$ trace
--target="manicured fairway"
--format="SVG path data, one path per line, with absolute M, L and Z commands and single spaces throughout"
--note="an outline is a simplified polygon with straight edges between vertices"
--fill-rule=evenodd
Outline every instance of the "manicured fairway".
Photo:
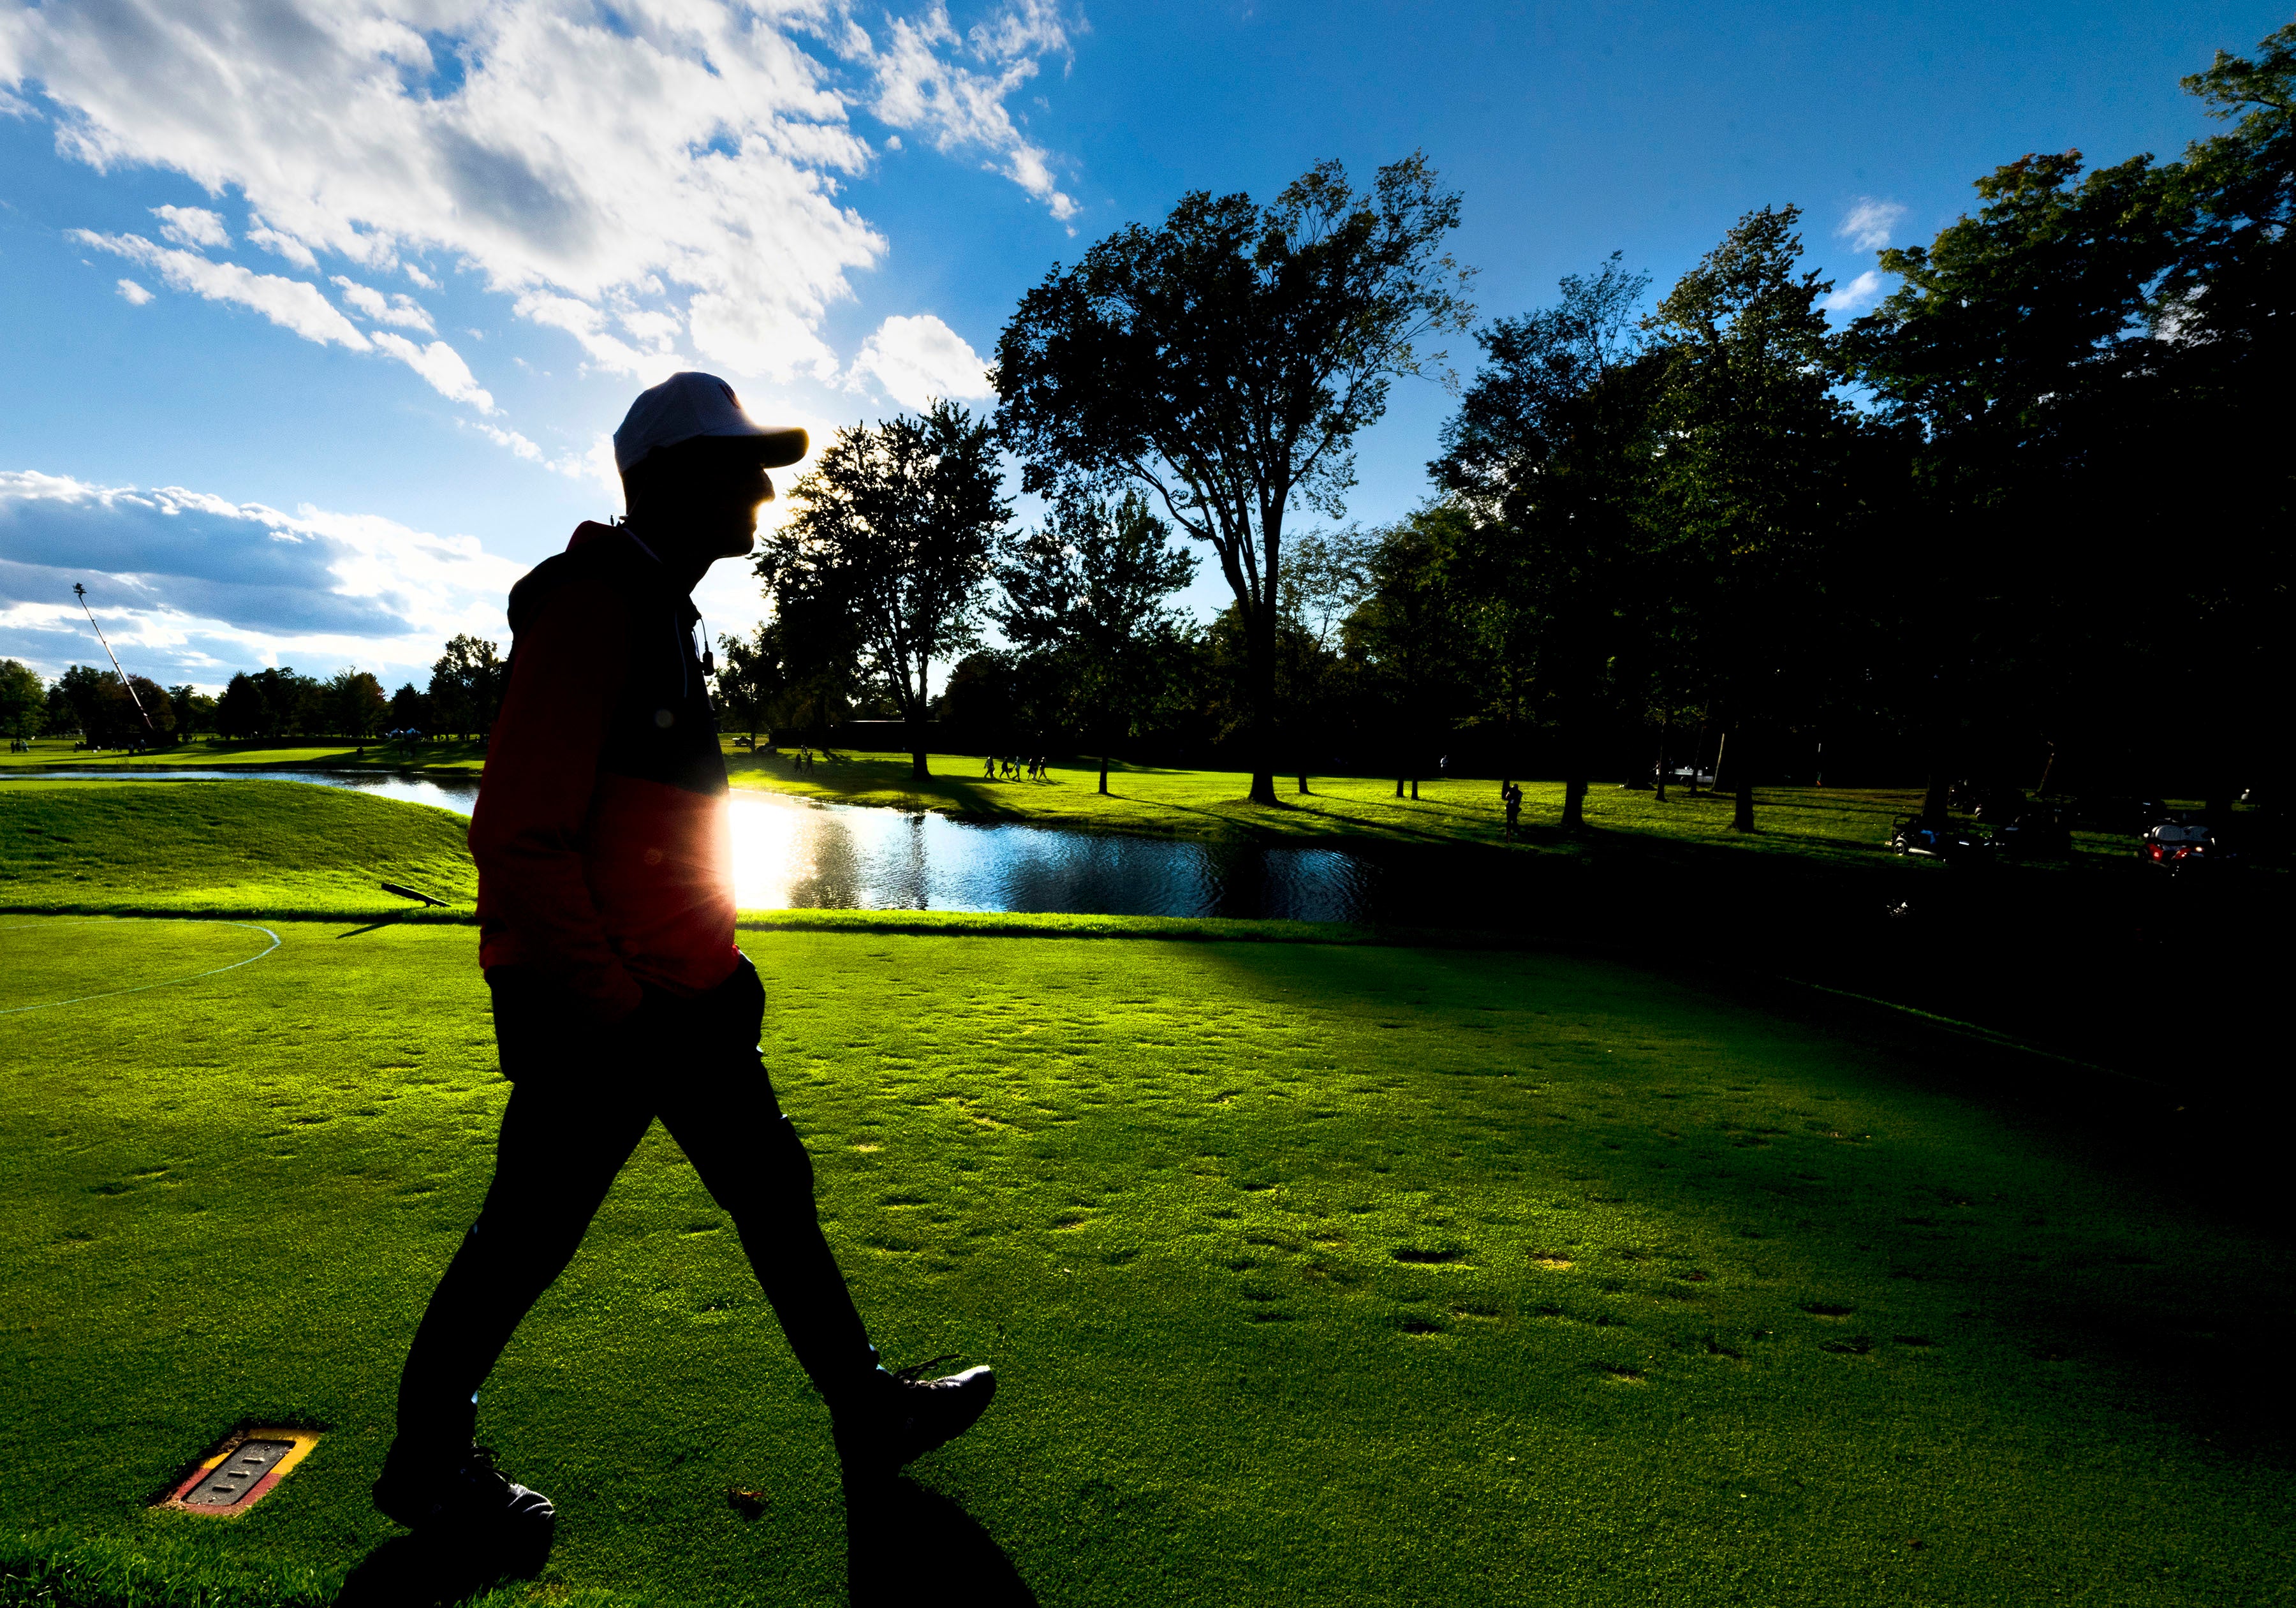
M 2267 1433 L 2292 1270 L 2280 1246 L 2161 1202 L 2069 1149 L 1944 1089 L 2026 1077 L 2029 1064 L 1974 1045 L 1796 1024 L 1614 965 L 1519 953 L 881 932 L 749 934 L 775 1001 L 767 1040 L 784 1102 L 816 1152 L 832 1237 L 893 1361 L 951 1350 L 996 1364 L 1004 1391 L 980 1430 L 916 1471 L 972 1515 L 1045 1604 L 2260 1604 L 2292 1596 L 2286 1449 Z M 10 1295 L 0 1361 L 0 1602 L 322 1602 L 371 1587 L 394 1531 L 367 1508 L 400 1355 L 430 1285 L 477 1206 L 501 1101 L 468 928 L 277 922 L 278 950 L 234 971 L 102 1002 L 0 1016 L 0 1284 Z M 562 1507 L 546 1571 L 498 1600 L 683 1604 L 840 1601 L 846 1547 L 825 1425 L 718 1213 L 657 1132 L 489 1390 L 480 1434 Z M 246 929 L 0 917 L 0 1011 L 259 948 Z M 326 1425 L 316 1452 L 259 1507 L 228 1522 L 144 1510 L 183 1461 L 242 1417 Z M 754 1519 L 727 1504 L 729 1485 L 766 1493 Z

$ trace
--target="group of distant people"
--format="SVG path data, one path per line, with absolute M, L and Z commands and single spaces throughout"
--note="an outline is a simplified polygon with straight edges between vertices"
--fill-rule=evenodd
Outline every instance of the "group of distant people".
M 1029 757 L 1004 755 L 988 755 L 984 759 L 983 779 L 1026 779 L 1033 781 L 1049 781 L 1049 759 L 1045 756 Z

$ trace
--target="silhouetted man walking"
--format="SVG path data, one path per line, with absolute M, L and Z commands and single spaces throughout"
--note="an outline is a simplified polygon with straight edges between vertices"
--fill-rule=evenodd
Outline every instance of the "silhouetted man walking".
M 397 1439 L 373 1493 L 381 1511 L 413 1528 L 546 1527 L 554 1514 L 547 1497 L 509 1481 L 473 1443 L 477 1393 L 524 1314 L 569 1262 L 616 1175 L 658 1116 L 729 1215 L 797 1357 L 826 1401 L 848 1481 L 880 1479 L 972 1425 L 995 1392 L 985 1366 L 939 1380 L 882 1370 L 816 1221 L 810 1161 L 777 1103 L 757 1046 L 766 997 L 756 970 L 735 945 L 726 782 L 690 593 L 713 562 L 750 551 L 758 508 L 774 494 L 767 472 L 803 456 L 805 432 L 757 426 L 722 380 L 685 372 L 641 394 L 614 439 L 629 515 L 618 527 L 589 523 L 512 590 L 514 655 L 469 836 L 480 874 L 480 946 L 504 1072 L 513 1081 L 485 1206 L 439 1284 L 411 1347 L 401 1382 Z

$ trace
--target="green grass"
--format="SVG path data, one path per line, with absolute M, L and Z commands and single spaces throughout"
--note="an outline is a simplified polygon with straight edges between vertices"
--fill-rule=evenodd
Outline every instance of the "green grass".
M 76 751 L 70 738 L 41 738 L 29 753 L 0 755 L 0 771 L 40 769 L 160 770 L 177 768 L 252 768 L 414 769 L 475 774 L 483 767 L 485 742 L 440 737 L 410 751 L 398 745 L 321 739 L 296 742 L 261 740 L 234 742 L 206 736 L 150 751 Z
M 930 780 L 915 782 L 907 755 L 841 751 L 800 773 L 787 757 L 733 755 L 734 784 L 844 802 L 941 811 L 968 818 L 1163 836 L 1210 837 L 1239 833 L 1270 841 L 1437 845 L 1503 845 L 1504 818 L 1494 778 L 1422 781 L 1419 800 L 1395 799 L 1393 779 L 1310 775 L 1310 794 L 1297 794 L 1295 776 L 1278 777 L 1281 807 L 1271 809 L 1248 801 L 1249 776 L 1237 772 L 1118 766 L 1111 770 L 1110 796 L 1099 795 L 1096 761 L 1054 763 L 1046 782 L 984 780 L 978 756 L 931 755 Z M 1829 860 L 1875 862 L 1884 857 L 1893 821 L 1920 808 L 1920 789 L 1758 788 L 1756 833 L 1732 832 L 1733 799 L 1673 789 L 1662 803 L 1652 793 L 1604 786 L 1591 791 L 1585 813 L 1593 831 L 1666 843 L 1728 847 Z M 1524 834 L 1517 852 L 1578 853 L 1585 846 L 1556 833 L 1564 789 L 1560 782 L 1525 781 Z M 2083 832 L 2074 841 L 2081 858 L 2126 858 L 2128 840 Z
M 1947 1091 L 2029 1078 L 2031 1063 L 1965 1043 L 1778 1016 L 1621 966 L 1553 956 L 1325 944 L 1109 942 L 873 930 L 750 934 L 771 999 L 766 1048 L 784 1102 L 816 1154 L 827 1230 L 890 1356 L 993 1361 L 1004 1388 L 987 1421 L 917 1471 L 980 1524 L 1046 1604 L 2259 1604 L 2291 1600 L 2284 1447 L 2266 1438 L 2292 1280 L 2283 1246 L 2165 1200 L 2046 1128 Z M 399 1360 L 430 1285 L 480 1202 L 502 1099 L 467 928 L 277 922 L 279 950 L 239 970 L 89 1005 L 0 1015 L 0 1277 L 10 1295 L 0 1350 L 0 1603 L 326 1603 L 394 1531 L 368 1508 Z M 619 1184 L 576 1263 L 522 1330 L 484 1400 L 481 1435 L 562 1505 L 558 1546 L 540 1579 L 492 1599 L 596 1605 L 836 1603 L 844 1592 L 842 1516 L 822 1409 L 803 1384 L 719 1215 L 658 1131 Z M 0 918 L 0 1011 L 243 959 L 268 941 L 239 926 Z M 259 1507 L 228 1522 L 144 1509 L 184 1460 L 242 1418 L 325 1425 L 316 1452 Z M 754 1521 L 727 1505 L 732 1484 L 769 1493 Z
M 410 905 L 380 890 L 382 880 L 412 885 L 470 913 L 477 878 L 463 841 L 468 819 L 446 809 L 379 799 L 337 788 L 280 781 L 140 782 L 0 780 L 0 909 L 266 915 L 383 915 L 406 912 Z

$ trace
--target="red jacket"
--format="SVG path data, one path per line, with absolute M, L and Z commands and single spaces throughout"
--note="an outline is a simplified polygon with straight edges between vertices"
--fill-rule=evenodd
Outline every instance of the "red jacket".
M 509 612 L 514 642 L 507 693 L 493 730 L 468 840 L 479 869 L 481 965 L 529 967 L 570 987 L 602 1021 L 618 1020 L 637 1005 L 643 984 L 690 997 L 720 984 L 737 965 L 726 776 L 694 635 L 699 616 L 683 590 L 624 530 L 586 522 L 576 530 L 566 552 L 541 563 L 512 590 Z

